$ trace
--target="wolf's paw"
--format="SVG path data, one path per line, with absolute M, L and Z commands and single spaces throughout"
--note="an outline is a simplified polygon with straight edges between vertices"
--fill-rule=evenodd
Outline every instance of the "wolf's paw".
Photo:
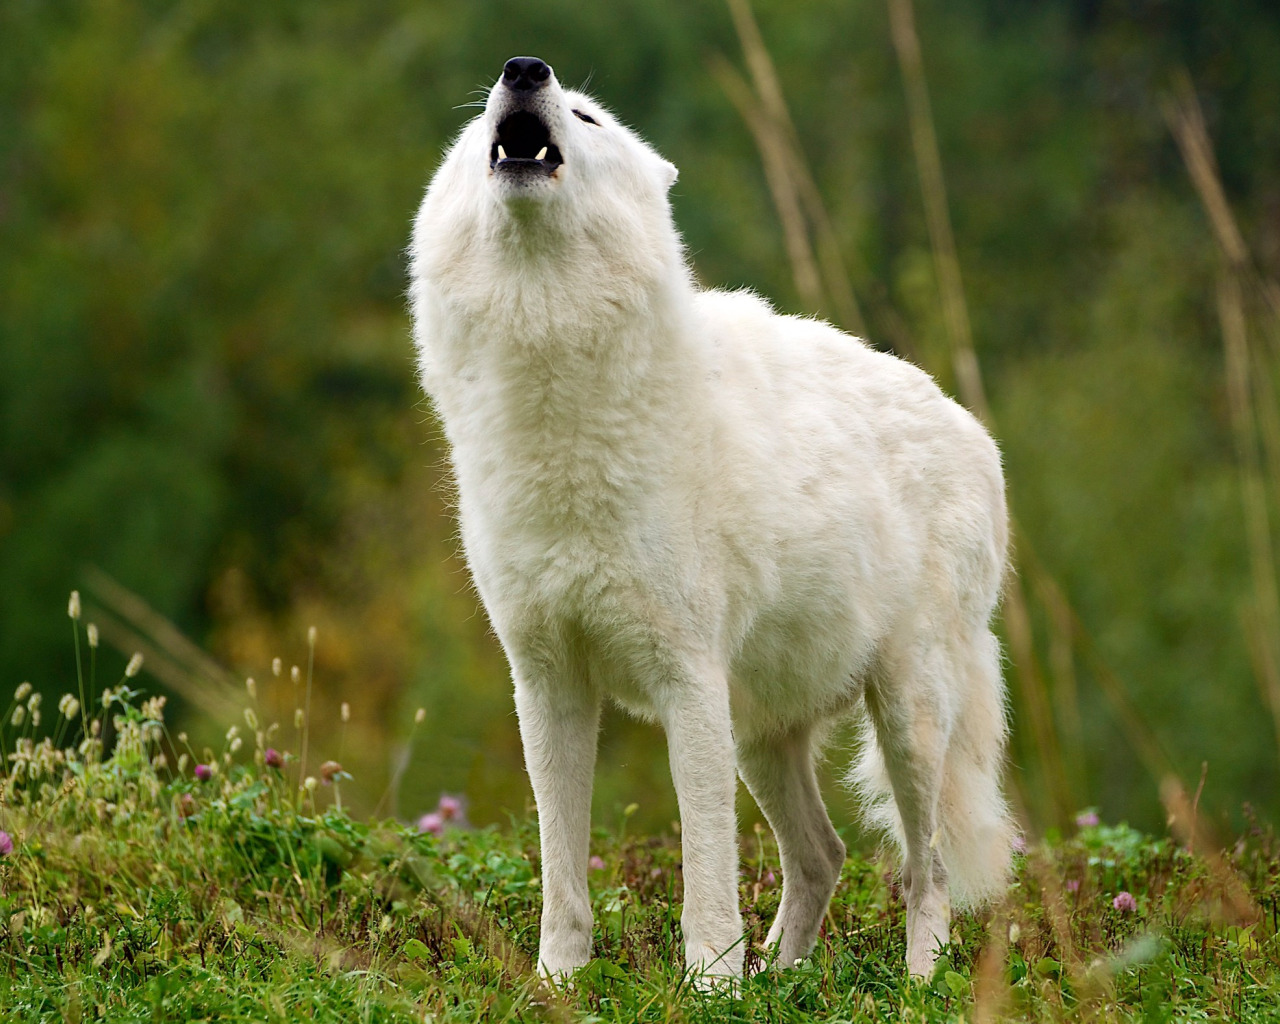
M 718 950 L 708 945 L 690 946 L 686 952 L 686 973 L 693 987 L 703 991 L 714 991 L 735 996 L 740 992 L 744 958 L 742 944 L 740 940 L 727 950 Z

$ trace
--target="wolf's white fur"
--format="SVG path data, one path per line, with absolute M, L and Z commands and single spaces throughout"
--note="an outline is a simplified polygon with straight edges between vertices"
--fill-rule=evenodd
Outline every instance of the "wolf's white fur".
M 874 730 L 854 771 L 871 803 L 870 817 L 896 837 L 903 850 L 910 971 L 927 974 L 949 931 L 950 903 L 976 904 L 998 892 L 1006 877 L 1011 825 L 999 784 L 1006 725 L 998 646 L 989 629 L 1005 569 L 1007 527 L 1000 458 L 986 430 L 920 370 L 815 320 L 779 315 L 750 292 L 700 291 L 691 279 L 666 198 L 676 170 L 587 96 L 563 90 L 553 77 L 530 101 L 498 82 L 482 114 L 465 127 L 428 188 L 413 234 L 411 295 L 422 378 L 451 442 L 465 550 L 476 584 L 512 666 L 519 722 L 540 819 L 544 902 L 539 966 L 548 975 L 568 973 L 589 959 L 592 923 L 587 887 L 589 808 L 601 700 L 607 697 L 664 726 L 682 821 L 687 964 L 709 975 L 739 975 L 742 967 L 734 793 L 739 772 L 778 835 L 784 882 L 782 905 L 767 938 L 783 965 L 807 954 L 814 942 L 846 853 L 821 803 L 812 754 L 830 722 L 865 703 Z M 521 102 L 536 109 L 564 157 L 554 174 L 514 176 L 490 169 L 490 151 L 500 119 Z

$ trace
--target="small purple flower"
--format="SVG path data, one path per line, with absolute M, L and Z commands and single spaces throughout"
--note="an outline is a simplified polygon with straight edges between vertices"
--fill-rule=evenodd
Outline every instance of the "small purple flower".
M 194 772 L 195 777 L 198 781 L 205 782 L 212 778 L 213 774 L 213 769 L 211 765 L 202 763 L 195 765 Z
M 592 855 L 589 859 L 588 865 L 589 869 L 595 871 L 604 870 L 606 866 L 604 859 L 597 855 Z
M 1080 880 L 1073 878 L 1067 880 L 1065 883 L 1065 887 L 1067 891 L 1074 893 L 1078 892 L 1080 887 Z
M 462 809 L 462 802 L 460 798 L 449 794 L 445 794 L 440 797 L 437 811 L 443 819 L 447 821 L 451 821 L 456 819 L 461 815 Z
M 418 821 L 417 826 L 419 833 L 429 833 L 438 836 L 442 835 L 444 827 L 444 820 L 439 813 L 433 812 L 425 813 Z
M 764 875 L 762 879 L 762 883 L 767 886 L 772 886 L 776 884 L 777 879 L 773 870 L 769 869 Z
M 1078 814 L 1075 820 L 1077 827 L 1081 828 L 1094 827 L 1100 824 L 1100 820 L 1098 814 L 1093 809 L 1089 809 Z
M 266 766 L 275 769 L 281 769 L 284 764 L 284 757 L 279 751 L 272 747 L 268 747 L 264 752 L 264 762 Z
M 1012 850 L 1016 853 L 1024 855 L 1027 851 L 1027 842 L 1025 837 L 1022 833 L 1018 833 L 1013 836 L 1011 843 Z
M 4 830 L 0 830 L 0 856 L 7 856 L 13 853 L 14 844 L 11 835 Z
M 1115 910 L 1124 913 L 1129 913 L 1137 910 L 1137 903 L 1135 897 L 1127 891 L 1122 891 L 1114 897 L 1112 902 Z

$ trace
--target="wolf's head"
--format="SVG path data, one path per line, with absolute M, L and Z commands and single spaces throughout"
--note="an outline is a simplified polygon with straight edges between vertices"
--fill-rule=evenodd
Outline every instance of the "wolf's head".
M 563 89 L 551 68 L 537 57 L 515 57 L 505 63 L 502 75 L 490 91 L 483 113 L 465 127 L 434 178 L 431 191 L 444 190 L 457 199 L 465 195 L 470 203 L 489 201 L 491 213 L 517 216 L 556 212 L 565 220 L 603 215 L 610 220 L 621 214 L 632 218 L 646 209 L 666 209 L 666 193 L 676 179 L 677 169 L 588 95 Z
M 651 290 L 668 286 L 688 290 L 689 278 L 682 245 L 672 219 L 668 193 L 677 169 L 587 95 L 562 89 L 549 65 L 532 56 L 508 60 L 480 115 L 465 126 L 434 176 L 416 219 L 412 247 L 415 313 L 421 322 L 441 320 L 427 311 L 433 296 L 464 312 L 468 323 L 527 336 L 535 322 L 543 332 L 575 335 L 626 310 L 652 309 Z
M 572 199 L 579 189 L 611 184 L 615 188 L 663 194 L 676 179 L 676 169 L 587 95 L 562 89 L 551 68 L 537 57 L 515 57 L 505 63 L 502 76 L 490 91 L 484 114 L 464 133 L 468 157 L 477 152 L 484 143 L 484 162 L 490 174 L 490 188 L 505 201 Z

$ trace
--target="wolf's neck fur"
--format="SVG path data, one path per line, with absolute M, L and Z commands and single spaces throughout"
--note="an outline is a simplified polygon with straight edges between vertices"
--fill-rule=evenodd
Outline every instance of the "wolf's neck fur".
M 453 446 L 464 502 L 471 487 L 484 488 L 487 501 L 519 504 L 528 515 L 540 504 L 548 514 L 599 514 L 637 500 L 637 489 L 652 491 L 665 477 L 674 447 L 688 445 L 699 432 L 691 419 L 706 407 L 689 393 L 706 386 L 700 347 L 690 332 L 693 285 L 672 233 L 669 253 L 624 254 L 606 245 L 603 234 L 581 225 L 571 235 L 549 236 L 536 225 L 513 223 L 499 227 L 499 237 L 475 249 L 500 254 L 497 265 L 464 268 L 465 253 L 444 276 L 467 285 L 444 298 L 461 306 L 450 319 L 461 327 L 445 343 L 435 392 Z

